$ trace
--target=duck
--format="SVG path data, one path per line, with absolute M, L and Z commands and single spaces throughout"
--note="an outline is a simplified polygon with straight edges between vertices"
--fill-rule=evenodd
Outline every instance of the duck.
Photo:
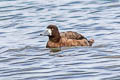
M 73 31 L 61 32 L 59 32 L 59 30 L 57 26 L 52 24 L 50 25 L 48 25 L 46 30 L 43 35 L 46 36 L 48 36 L 49 39 L 46 45 L 46 48 L 55 48 L 66 47 L 81 46 L 92 46 L 94 42 L 94 39 L 91 39 L 89 40 L 81 34 L 78 33 Z

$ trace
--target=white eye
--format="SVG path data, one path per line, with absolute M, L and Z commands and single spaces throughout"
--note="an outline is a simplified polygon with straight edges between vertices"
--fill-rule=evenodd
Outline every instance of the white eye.
M 51 36 L 52 34 L 52 30 L 51 29 L 47 29 L 48 32 Z

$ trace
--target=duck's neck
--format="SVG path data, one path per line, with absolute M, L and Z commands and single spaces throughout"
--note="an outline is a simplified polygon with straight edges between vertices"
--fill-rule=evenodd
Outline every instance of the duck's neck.
M 56 32 L 53 36 L 49 36 L 49 40 L 56 43 L 59 42 L 61 37 L 59 31 L 57 34 Z

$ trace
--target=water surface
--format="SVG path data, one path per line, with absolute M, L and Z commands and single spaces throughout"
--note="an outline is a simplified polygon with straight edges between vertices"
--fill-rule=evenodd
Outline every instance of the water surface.
M 120 40 L 120 0 L 85 0 L 87 1 L 81 0 L 26 0 L 0 0 L 0 80 L 119 80 L 120 78 Z M 95 41 L 93 47 L 80 47 L 62 48 L 62 50 L 58 52 L 51 52 L 51 50 L 46 48 L 45 47 L 48 38 L 40 36 L 39 34 L 44 31 L 49 24 L 54 24 L 58 26 L 61 31 L 75 31 L 84 35 L 89 39 L 93 38 Z

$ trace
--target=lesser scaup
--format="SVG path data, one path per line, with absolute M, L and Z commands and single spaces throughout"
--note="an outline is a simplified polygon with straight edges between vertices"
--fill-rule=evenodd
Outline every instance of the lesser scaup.
M 45 31 L 45 35 L 49 37 L 49 41 L 47 43 L 46 47 L 49 48 L 54 48 L 63 47 L 78 46 L 93 46 L 91 45 L 95 42 L 94 41 L 93 39 L 87 40 L 87 38 L 86 38 L 82 35 L 76 32 L 71 31 L 63 32 L 60 33 L 56 25 L 49 25 L 47 28 L 46 33 Z

